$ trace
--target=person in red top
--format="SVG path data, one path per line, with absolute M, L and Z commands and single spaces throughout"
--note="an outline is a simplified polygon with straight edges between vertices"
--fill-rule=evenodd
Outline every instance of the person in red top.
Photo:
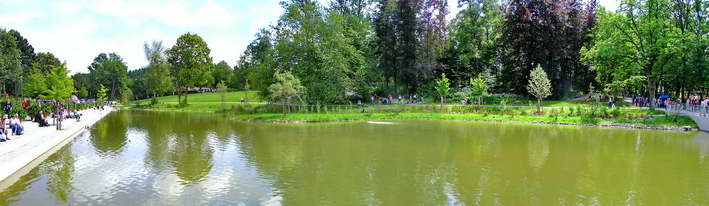
M 23 109 L 26 110 L 27 110 L 29 106 L 30 106 L 29 101 L 25 100 L 22 104 Z

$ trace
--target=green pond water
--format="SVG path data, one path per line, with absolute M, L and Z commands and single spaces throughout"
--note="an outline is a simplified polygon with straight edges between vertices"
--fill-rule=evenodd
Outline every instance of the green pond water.
M 405 205 L 709 205 L 709 135 L 705 133 L 690 133 L 619 129 L 450 121 L 394 121 L 390 124 L 363 122 L 324 124 L 278 125 L 238 122 L 217 114 L 120 111 L 109 115 L 88 132 L 80 136 L 0 193 L 0 205 Z

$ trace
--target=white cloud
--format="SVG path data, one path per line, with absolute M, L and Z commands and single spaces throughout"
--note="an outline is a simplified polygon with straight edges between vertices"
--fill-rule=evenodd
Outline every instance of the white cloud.
M 26 24 L 34 18 L 36 17 L 36 15 L 30 12 L 20 11 L 21 12 L 17 12 L 2 14 L 0 14 L 0 26 L 2 27 L 15 27 Z

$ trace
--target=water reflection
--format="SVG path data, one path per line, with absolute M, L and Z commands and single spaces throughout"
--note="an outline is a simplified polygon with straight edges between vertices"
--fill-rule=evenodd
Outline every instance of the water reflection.
M 101 124 L 97 124 L 92 128 L 91 133 L 91 142 L 95 149 L 97 149 L 98 154 L 108 156 L 114 156 L 120 153 L 126 143 L 127 139 L 126 134 L 127 136 L 128 123 L 130 115 L 128 113 L 124 113 L 120 115 L 113 115 L 109 118 L 104 119 Z
M 122 111 L 112 114 L 94 127 L 90 134 L 79 138 L 43 163 L 0 194 L 0 204 L 37 205 L 69 204 L 168 205 L 247 205 L 270 204 L 302 205 L 594 205 L 647 204 L 672 205 L 709 205 L 709 135 L 702 133 L 687 133 L 610 129 L 444 121 L 402 121 L 394 125 L 375 125 L 363 123 L 348 123 L 305 125 L 278 125 L 238 123 L 216 114 Z

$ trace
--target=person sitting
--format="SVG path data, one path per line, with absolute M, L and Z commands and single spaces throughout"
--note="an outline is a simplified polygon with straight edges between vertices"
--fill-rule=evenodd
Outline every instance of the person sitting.
M 13 135 L 22 135 L 24 131 L 24 127 L 22 124 L 18 114 L 15 114 L 13 118 L 10 119 L 10 126 Z
M 77 122 L 79 122 L 81 118 L 81 113 L 80 115 L 77 111 L 73 111 L 73 115 L 75 119 L 76 117 Z
M 7 115 L 3 115 L 0 119 L 0 132 L 2 132 L 2 134 L 5 134 L 5 139 L 8 140 L 12 140 L 9 137 L 8 133 L 8 129 L 9 121 L 7 117 L 8 117 Z
M 37 115 L 35 119 L 36 119 L 39 124 L 39 127 L 45 127 L 50 126 L 47 120 L 45 119 L 44 114 L 41 110 L 38 115 Z

